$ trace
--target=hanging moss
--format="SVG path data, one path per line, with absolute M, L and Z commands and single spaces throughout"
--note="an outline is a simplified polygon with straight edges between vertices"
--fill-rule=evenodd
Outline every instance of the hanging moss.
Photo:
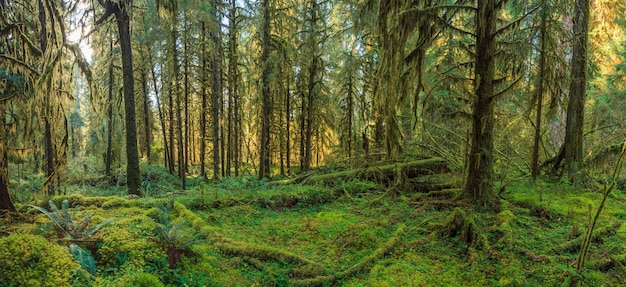
M 42 237 L 28 234 L 13 234 L 6 237 L 0 238 L 0 282 L 7 286 L 70 286 L 81 269 L 80 265 L 75 261 L 73 256 L 69 253 L 68 249 L 57 244 L 53 243 Z

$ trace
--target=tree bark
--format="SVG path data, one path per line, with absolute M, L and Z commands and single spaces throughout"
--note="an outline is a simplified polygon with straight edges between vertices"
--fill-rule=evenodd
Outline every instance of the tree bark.
M 220 73 L 219 52 L 215 51 L 213 54 L 213 60 L 212 64 L 213 70 L 213 80 L 212 103 L 213 129 L 213 178 L 216 180 L 220 178 L 220 123 L 219 119 L 220 115 L 220 100 L 221 96 Z M 215 0 L 214 5 L 215 13 L 213 16 L 214 23 L 218 30 L 212 32 L 212 40 L 215 46 L 215 49 L 219 49 L 220 45 L 219 40 L 219 25 L 220 25 L 217 8 L 217 3 Z
M 129 194 L 141 195 L 140 187 L 141 181 L 137 143 L 137 134 L 135 112 L 134 81 L 132 61 L 132 52 L 130 26 L 130 18 L 127 9 L 131 8 L 130 3 L 126 0 L 118 3 L 112 3 L 113 11 L 116 17 L 116 21 L 120 37 L 120 41 L 122 60 L 123 82 L 125 113 L 126 139 L 127 173 L 127 185 Z
M 261 64 L 263 65 L 262 72 L 262 85 L 261 96 L 262 100 L 261 123 L 260 148 L 259 177 L 261 179 L 270 177 L 270 125 L 271 109 L 270 80 L 271 68 L 269 60 L 270 38 L 270 7 L 269 0 L 263 0 L 262 3 L 263 14 L 262 35 L 262 47 Z
M 575 182 L 577 178 L 576 176 L 582 167 L 583 151 L 584 104 L 585 104 L 587 81 L 587 51 L 589 20 L 589 0 L 577 0 L 574 7 L 575 15 L 573 22 L 574 37 L 573 40 L 573 52 L 571 60 L 571 80 L 569 92 L 569 100 L 566 119 L 566 131 L 564 143 L 564 170 L 571 182 Z
M 478 205 L 490 206 L 497 203 L 494 194 L 493 138 L 494 122 L 494 91 L 495 61 L 494 57 L 496 44 L 495 37 L 497 14 L 496 0 L 479 0 L 476 17 L 475 75 L 475 93 L 472 104 L 472 122 L 471 145 L 465 191 L 468 197 Z
M 546 54 L 546 25 L 547 11 L 543 10 L 541 17 L 540 39 L 541 43 L 540 50 L 540 55 L 538 87 L 536 99 L 536 111 L 535 130 L 532 155 L 531 160 L 531 174 L 534 181 L 540 173 L 539 164 L 539 155 L 541 136 L 542 114 L 542 108 L 544 88 Z
M 202 178 L 206 178 L 207 176 L 205 168 L 206 144 L 207 133 L 206 132 L 206 123 L 207 101 L 207 68 L 207 56 L 206 45 L 202 45 L 202 49 L 201 52 L 202 56 L 201 65 L 201 104 L 200 127 L 201 138 L 200 147 L 200 170 Z M 201 36 L 204 42 L 206 39 L 206 24 L 203 20 L 201 23 Z
M 315 93 L 315 84 L 318 67 L 317 68 L 318 62 L 317 51 L 316 47 L 317 47 L 316 35 L 314 29 L 310 33 L 309 38 L 310 36 L 311 52 L 312 60 L 309 72 L 307 100 L 306 122 L 305 133 L 305 157 L 303 166 L 303 170 L 306 171 L 310 169 L 312 160 L 312 144 L 313 128 L 314 121 L 313 116 Z M 317 20 L 317 4 L 316 0 L 312 0 L 310 9 L 311 17 L 311 26 L 315 27 Z
M 108 83 L 108 89 L 107 112 L 108 119 L 107 142 L 107 146 L 105 160 L 105 175 L 109 176 L 111 174 L 112 154 L 112 138 L 114 121 L 113 116 L 112 106 L 113 102 L 113 83 L 114 79 L 113 70 L 113 39 L 111 36 L 110 43 L 110 60 L 108 74 L 109 72 Z

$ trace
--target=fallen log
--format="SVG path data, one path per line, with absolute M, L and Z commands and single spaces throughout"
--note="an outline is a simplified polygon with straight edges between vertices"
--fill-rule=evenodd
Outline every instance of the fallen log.
M 301 182 L 305 184 L 331 186 L 337 185 L 344 181 L 355 178 L 363 180 L 367 180 L 388 185 L 394 184 L 399 176 L 409 179 L 429 175 L 445 173 L 449 172 L 450 170 L 446 162 L 440 158 L 431 158 L 422 160 L 400 163 L 350 170 L 328 174 L 310 176 Z
M 592 236 L 592 241 L 596 241 L 601 239 L 604 237 L 616 234 L 618 229 L 621 225 L 621 222 L 617 221 L 610 225 L 598 228 L 594 232 Z M 567 241 L 553 248 L 554 251 L 559 252 L 563 251 L 572 252 L 579 250 L 583 240 L 586 234 L 584 234 L 572 240 Z

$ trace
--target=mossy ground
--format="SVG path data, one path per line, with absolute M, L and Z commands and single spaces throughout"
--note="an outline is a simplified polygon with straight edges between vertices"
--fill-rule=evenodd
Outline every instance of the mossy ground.
M 409 191 L 386 193 L 384 188 L 373 183 L 352 181 L 330 188 L 294 185 L 272 187 L 263 182 L 245 178 L 217 183 L 201 183 L 197 179 L 189 191 L 178 193 L 172 188 L 166 192 L 152 192 L 156 197 L 125 199 L 122 191 L 84 192 L 85 196 L 72 195 L 62 197 L 71 201 L 72 206 L 81 205 L 79 214 L 94 212 L 93 223 L 115 216 L 118 220 L 101 230 L 97 256 L 98 270 L 97 277 L 87 279 L 92 286 L 142 286 L 157 279 L 167 286 L 289 286 L 293 285 L 368 286 L 559 286 L 576 276 L 581 286 L 623 286 L 626 275 L 621 260 L 626 252 L 626 231 L 622 225 L 612 234 L 592 243 L 588 266 L 582 274 L 576 274 L 574 269 L 577 252 L 554 250 L 558 246 L 584 233 L 591 207 L 595 209 L 600 201 L 601 194 L 577 189 L 564 182 L 540 181 L 534 185 L 524 180 L 511 184 L 501 196 L 501 210 L 496 213 L 475 211 L 450 199 L 430 201 Z M 163 210 L 176 222 L 185 222 L 185 232 L 201 233 L 203 239 L 182 256 L 182 261 L 173 270 L 168 267 L 166 250 L 157 244 L 155 230 L 158 210 Z M 36 234 L 57 243 L 45 217 L 20 205 L 22 211 L 34 216 L 2 222 L 2 235 Z M 446 223 L 455 208 L 464 209 L 479 237 L 471 244 L 463 243 L 459 235 L 450 238 L 440 227 Z M 600 219 L 599 227 L 608 226 L 626 218 L 626 197 L 616 190 L 611 196 Z M 154 186 L 166 186 L 169 179 L 164 175 Z M 114 195 L 110 197 L 88 198 L 95 194 Z M 81 188 L 73 187 L 72 191 L 80 192 Z

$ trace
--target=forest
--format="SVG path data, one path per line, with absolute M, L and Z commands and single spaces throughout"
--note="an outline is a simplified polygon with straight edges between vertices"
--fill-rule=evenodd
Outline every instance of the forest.
M 626 171 L 622 170 L 626 153 L 626 2 L 620 0 L 27 0 L 0 0 L 0 189 L 0 286 L 601 286 L 626 285 L 626 194 Z

